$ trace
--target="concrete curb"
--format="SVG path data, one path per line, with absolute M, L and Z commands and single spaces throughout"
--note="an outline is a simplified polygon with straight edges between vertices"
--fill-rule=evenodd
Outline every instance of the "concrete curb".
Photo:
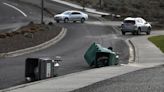
M 62 28 L 61 32 L 55 37 L 52 39 L 39 45 L 32 47 L 30 47 L 28 48 L 15 51 L 6 53 L 1 53 L 0 56 L 1 58 L 10 57 L 14 57 L 26 54 L 38 51 L 49 47 L 60 41 L 63 37 L 64 39 L 65 34 L 66 36 L 67 29 L 63 28 Z
M 136 60 L 136 48 L 133 43 L 130 39 L 125 40 L 126 43 L 129 47 L 129 52 L 130 56 L 128 61 L 130 62 L 128 63 L 134 63 Z M 112 27 L 116 32 L 117 33 L 121 32 L 116 28 L 113 26 Z
M 126 40 L 128 41 L 129 49 L 130 56 L 129 61 L 129 63 L 132 63 L 136 61 L 136 49 L 133 43 L 130 39 Z
M 29 24 L 25 22 L 26 23 L 19 23 L 5 24 L 0 24 L 0 29 L 2 33 L 3 31 L 1 30 L 5 30 L 5 33 L 7 28 L 7 30 L 10 29 L 12 30 L 6 31 L 9 32 L 14 31 L 18 29 L 22 26 Z

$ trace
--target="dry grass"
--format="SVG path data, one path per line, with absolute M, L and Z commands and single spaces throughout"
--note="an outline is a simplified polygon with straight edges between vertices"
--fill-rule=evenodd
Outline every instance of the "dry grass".
M 28 25 L 23 27 L 18 30 L 13 32 L 3 33 L 0 34 L 0 53 L 4 53 L 18 50 L 31 47 L 35 46 L 50 40 L 55 37 L 60 33 L 61 29 L 61 27 L 54 25 L 50 23 L 50 24 L 54 26 L 52 26 L 45 24 L 46 25 L 34 24 Z
M 163 18 L 164 18 L 164 4 L 163 0 L 101 0 L 102 1 L 102 5 L 101 9 L 106 10 L 104 11 L 111 12 L 117 14 L 119 14 L 125 17 L 130 16 L 135 16 L 133 17 L 137 16 L 137 17 L 139 16 L 144 18 L 150 21 L 157 21 Z M 100 0 L 88 0 L 84 0 L 85 1 L 85 6 L 89 6 L 89 7 L 91 6 L 95 8 L 100 9 Z M 66 1 L 72 1 L 78 3 L 83 4 L 82 2 L 83 0 L 68 0 Z
M 113 14 L 120 15 L 121 15 L 121 18 L 114 18 L 111 16 L 105 16 L 105 18 L 112 20 L 122 20 L 127 17 L 131 16 L 132 17 L 141 17 L 147 20 L 147 21 L 156 22 L 153 25 L 153 29 L 163 29 L 164 27 L 164 2 L 163 0 L 66 0 L 64 1 L 69 1 L 80 4 L 80 5 L 88 7 L 96 8 L 96 9 L 105 11 Z M 101 5 L 100 6 L 100 1 L 101 1 Z M 84 1 L 84 3 L 82 2 Z
M 0 38 L 12 37 L 20 34 L 25 35 L 23 34 L 33 33 L 41 31 L 45 31 L 49 30 L 49 29 L 48 25 L 36 24 L 31 23 L 26 26 L 24 26 L 17 30 L 12 32 L 2 33 L 0 33 Z M 52 23 L 51 25 L 53 25 Z

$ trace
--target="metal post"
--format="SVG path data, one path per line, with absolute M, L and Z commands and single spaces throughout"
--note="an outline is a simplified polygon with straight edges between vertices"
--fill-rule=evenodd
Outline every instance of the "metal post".
M 102 7 L 102 0 L 99 0 L 100 6 L 101 9 Z
M 42 0 L 41 3 L 41 24 L 43 24 L 44 23 L 43 18 L 44 6 L 44 0 Z
M 85 9 L 85 1 L 83 0 L 82 4 L 83 8 L 83 12 Z

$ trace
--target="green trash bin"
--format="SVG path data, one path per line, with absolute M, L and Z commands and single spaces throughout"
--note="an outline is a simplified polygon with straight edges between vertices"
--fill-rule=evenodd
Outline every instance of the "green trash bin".
M 103 47 L 99 44 L 93 43 L 88 49 L 84 55 L 84 57 L 86 61 L 89 65 L 89 66 L 93 67 L 91 66 L 97 67 L 106 66 L 113 65 L 117 65 L 119 62 L 118 58 L 119 58 L 117 54 L 111 50 L 107 48 Z

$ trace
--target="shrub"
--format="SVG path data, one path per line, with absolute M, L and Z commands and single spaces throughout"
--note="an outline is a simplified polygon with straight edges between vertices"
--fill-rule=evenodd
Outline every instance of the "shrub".
M 6 34 L 4 33 L 0 33 L 0 38 L 5 38 L 6 36 Z
M 12 32 L 8 32 L 10 33 L 6 33 L 6 36 L 10 37 L 14 36 L 14 33 Z
M 51 25 L 49 26 L 53 25 L 53 22 L 49 22 L 48 25 Z

